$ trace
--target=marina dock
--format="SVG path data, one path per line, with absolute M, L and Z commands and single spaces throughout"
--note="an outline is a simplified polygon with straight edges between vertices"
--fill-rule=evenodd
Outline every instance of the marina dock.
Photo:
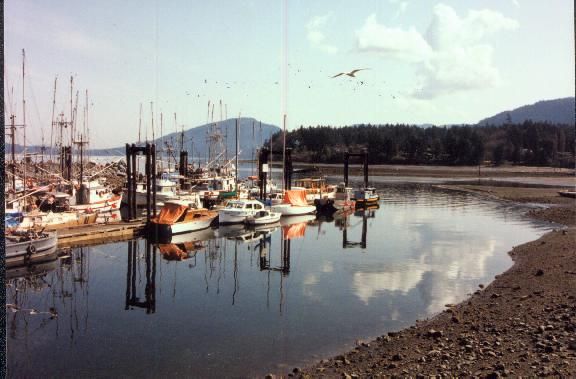
M 145 220 L 137 220 L 128 222 L 123 221 L 109 224 L 95 224 L 72 227 L 58 230 L 58 246 L 60 247 L 99 244 L 99 243 L 108 242 L 120 241 L 133 238 L 142 234 L 145 229 L 146 224 Z

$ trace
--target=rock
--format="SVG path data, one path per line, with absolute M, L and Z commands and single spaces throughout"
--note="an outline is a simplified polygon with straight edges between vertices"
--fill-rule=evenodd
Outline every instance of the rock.
M 484 285 L 483 284 L 479 284 L 478 287 L 482 289 L 483 287 L 484 289 Z
M 266 379 L 274 379 L 276 378 L 275 375 L 274 375 L 270 373 L 266 375 L 265 378 Z
M 498 298 L 502 295 L 495 293 L 493 293 L 490 297 L 494 299 L 497 298 Z
M 398 354 L 400 353 L 393 355 L 391 359 L 394 361 L 401 361 L 403 358 L 402 354 Z
M 298 367 L 296 367 L 291 371 L 296 374 L 301 372 L 301 369 Z
M 542 269 L 538 269 L 535 274 L 535 276 L 540 276 L 544 275 L 544 271 Z
M 441 331 L 437 331 L 433 329 L 431 329 L 427 332 L 427 336 L 430 337 L 435 338 L 439 338 L 443 336 L 443 332 Z

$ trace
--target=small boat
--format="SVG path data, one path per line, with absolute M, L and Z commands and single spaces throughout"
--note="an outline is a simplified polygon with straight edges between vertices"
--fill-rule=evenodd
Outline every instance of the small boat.
M 221 224 L 232 223 L 241 223 L 245 222 L 246 218 L 250 216 L 254 216 L 258 212 L 264 210 L 264 205 L 260 201 L 254 200 L 246 200 L 232 200 L 227 203 L 226 207 L 218 211 L 220 225 Z
M 170 235 L 189 232 L 209 228 L 214 219 L 218 216 L 217 212 L 202 208 L 192 208 L 189 203 L 181 201 L 166 201 L 158 216 L 151 219 L 151 225 L 157 229 L 159 235 Z
M 302 190 L 287 190 L 284 194 L 284 199 L 282 204 L 273 205 L 271 208 L 271 211 L 281 213 L 282 216 L 291 216 L 300 215 L 311 214 L 316 212 L 316 205 L 309 205 L 306 199 L 306 191 Z
M 576 198 L 576 191 L 570 191 L 567 190 L 563 191 L 559 191 L 558 193 L 560 196 L 572 198 Z
M 282 213 L 277 212 L 273 212 L 269 210 L 265 209 L 258 212 L 252 216 L 249 216 L 245 219 L 245 223 L 249 225 L 261 225 L 274 223 L 279 221 Z
M 355 191 L 354 195 L 354 199 L 357 207 L 360 207 L 379 202 L 379 196 L 376 191 L 375 187 L 369 187 Z
M 355 200 L 351 200 L 354 196 L 353 191 L 351 187 L 346 187 L 344 183 L 340 183 L 336 188 L 335 198 L 333 205 L 337 210 L 341 210 L 354 209 L 356 204 Z
M 57 232 L 37 232 L 33 230 L 27 230 L 25 231 L 15 231 L 5 235 L 6 261 L 6 267 L 12 267 L 40 262 L 50 260 L 56 256 L 57 236 Z

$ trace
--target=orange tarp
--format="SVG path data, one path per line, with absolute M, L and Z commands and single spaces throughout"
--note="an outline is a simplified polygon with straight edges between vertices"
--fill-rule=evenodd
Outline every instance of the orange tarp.
M 165 203 L 161 210 L 159 215 L 156 221 L 159 224 L 166 224 L 170 225 L 175 223 L 187 210 L 187 206 L 183 205 L 176 204 L 170 203 Z
M 297 206 L 307 206 L 308 204 L 306 198 L 306 191 L 304 190 L 287 190 L 284 194 L 284 198 L 283 202 Z
M 283 226 L 283 240 L 287 240 L 304 237 L 307 224 L 306 222 L 302 222 L 302 223 L 293 224 L 291 225 Z

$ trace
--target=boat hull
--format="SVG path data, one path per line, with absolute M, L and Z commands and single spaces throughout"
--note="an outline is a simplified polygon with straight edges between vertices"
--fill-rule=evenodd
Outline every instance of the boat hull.
M 280 204 L 271 207 L 271 211 L 280 213 L 283 216 L 294 216 L 301 215 L 312 214 L 316 212 L 316 206 L 312 205 L 308 206 L 296 206 L 289 204 Z
M 51 233 L 44 233 L 48 237 L 22 242 L 13 242 L 9 239 L 5 239 L 6 251 L 6 267 L 8 268 L 51 260 L 55 258 L 57 245 L 57 235 L 56 231 Z

